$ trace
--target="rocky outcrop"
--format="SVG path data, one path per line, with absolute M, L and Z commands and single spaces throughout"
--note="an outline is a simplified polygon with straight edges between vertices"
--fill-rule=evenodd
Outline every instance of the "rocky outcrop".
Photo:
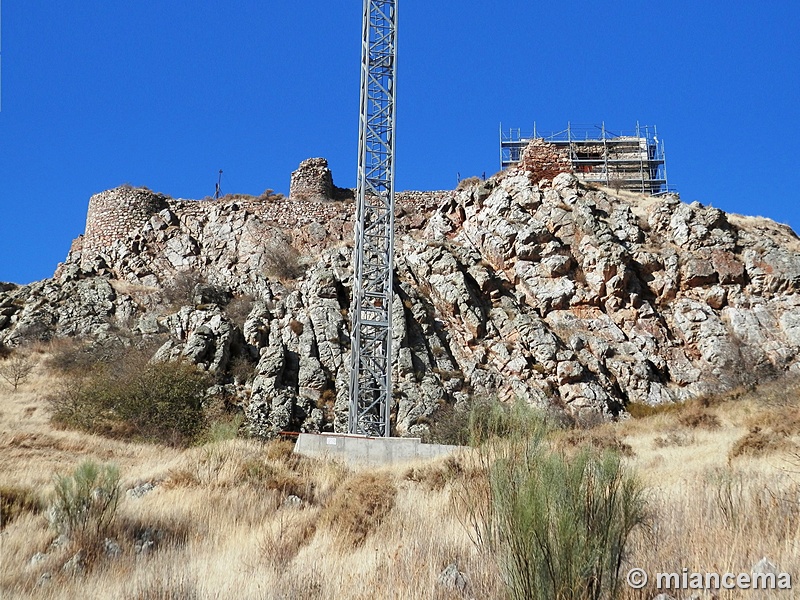
M 697 203 L 683 204 L 677 196 L 653 197 L 584 187 L 568 172 L 539 181 L 523 166 L 457 192 L 401 195 L 398 205 L 393 339 L 394 433 L 422 436 L 444 405 L 469 402 L 469 397 L 491 395 L 559 408 L 581 419 L 620 414 L 631 401 L 652 404 L 680 401 L 800 368 L 800 241 L 790 229 L 767 220 L 735 216 Z M 189 359 L 234 384 L 253 433 L 268 436 L 283 430 L 325 431 L 346 429 L 350 350 L 350 320 L 352 204 L 305 202 L 271 198 L 208 203 L 171 201 L 128 236 L 88 255 L 70 256 L 56 278 L 24 287 L 0 287 L 0 341 L 13 346 L 35 336 L 167 336 L 155 359 Z M 298 269 L 285 277 L 275 271 L 276 259 L 296 254 Z M 232 374 L 233 365 L 244 360 L 254 365 L 249 377 Z M 185 294 L 175 294 L 178 281 L 193 276 Z

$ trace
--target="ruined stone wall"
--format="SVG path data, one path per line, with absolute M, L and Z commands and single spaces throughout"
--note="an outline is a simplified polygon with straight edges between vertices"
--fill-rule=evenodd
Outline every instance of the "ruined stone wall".
M 131 188 L 126 186 L 113 189 L 95 195 L 90 200 L 85 234 L 75 242 L 64 264 L 79 264 L 84 270 L 91 271 L 97 267 L 97 256 L 108 256 L 108 252 L 116 242 L 126 240 L 138 233 L 158 212 L 166 225 L 180 223 L 218 221 L 239 210 L 256 217 L 265 223 L 287 230 L 298 248 L 316 246 L 324 247 L 331 243 L 352 241 L 355 206 L 351 190 L 332 188 L 339 198 L 348 196 L 341 192 L 350 191 L 350 199 L 337 200 L 327 197 L 324 202 L 303 196 L 287 198 L 279 194 L 262 197 L 238 196 L 203 201 L 172 199 L 143 188 Z M 396 193 L 396 232 L 400 234 L 423 228 L 432 212 L 455 193 L 450 191 L 421 192 L 407 191 Z
M 295 200 L 326 201 L 335 198 L 335 189 L 331 171 L 328 166 L 327 160 L 323 158 L 309 158 L 301 163 L 296 171 L 292 172 L 290 187 L 290 199 Z
M 87 214 L 86 227 L 82 245 L 83 256 L 96 255 L 104 249 L 111 247 L 116 241 L 126 239 L 129 234 L 137 230 L 147 222 L 151 215 L 167 207 L 167 200 L 165 196 L 153 192 L 145 188 L 132 188 L 128 186 L 122 186 L 93 195 L 90 199 Z
M 521 164 L 524 170 L 533 173 L 533 180 L 537 182 L 543 179 L 551 180 L 558 174 L 571 172 L 572 168 L 567 149 L 558 147 L 553 144 L 541 139 L 535 139 L 524 149 L 521 159 Z

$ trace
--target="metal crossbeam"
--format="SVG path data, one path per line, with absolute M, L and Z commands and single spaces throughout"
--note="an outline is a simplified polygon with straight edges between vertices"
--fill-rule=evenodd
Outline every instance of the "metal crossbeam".
M 356 213 L 351 343 L 352 349 L 349 419 L 349 433 L 382 437 L 390 435 L 389 417 L 391 405 L 391 319 L 394 231 L 394 136 L 395 124 L 397 0 L 364 0 L 362 52 L 357 205 Z

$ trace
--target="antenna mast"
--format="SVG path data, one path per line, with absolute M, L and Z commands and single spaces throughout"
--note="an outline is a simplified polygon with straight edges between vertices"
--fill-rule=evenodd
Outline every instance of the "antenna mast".
M 396 75 L 397 0 L 365 0 L 363 17 L 357 205 L 356 211 L 351 343 L 352 347 L 349 418 L 349 433 L 387 438 L 390 434 L 389 418 L 391 403 L 391 320 L 394 230 L 394 148 Z
M 214 198 L 218 200 L 221 196 L 221 179 L 223 172 L 220 168 L 219 172 L 218 181 L 216 184 L 215 189 L 215 193 Z

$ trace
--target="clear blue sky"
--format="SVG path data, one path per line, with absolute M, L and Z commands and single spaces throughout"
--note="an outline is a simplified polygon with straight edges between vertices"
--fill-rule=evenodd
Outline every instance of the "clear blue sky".
M 2 4 L 2 109 L 0 113 L 0 281 L 28 282 L 50 276 L 84 226 L 87 203 L 91 194 L 125 183 L 144 185 L 175 197 L 199 198 L 213 193 L 218 169 L 224 170 L 222 191 L 257 194 L 268 188 L 287 193 L 290 174 L 304 157 L 327 156 L 338 186 L 355 186 L 360 52 L 361 2 L 254 0 L 231 1 L 119 0 L 5 0 Z M 669 179 L 686 201 L 697 200 L 729 211 L 767 216 L 800 229 L 796 149 L 800 136 L 800 3 L 784 0 L 762 2 L 689 0 L 590 2 L 400 0 L 397 159 L 397 189 L 441 189 L 454 187 L 457 177 L 498 171 L 498 125 L 558 130 L 572 123 L 605 123 L 609 129 L 631 129 L 636 123 L 655 124 L 666 143 Z

